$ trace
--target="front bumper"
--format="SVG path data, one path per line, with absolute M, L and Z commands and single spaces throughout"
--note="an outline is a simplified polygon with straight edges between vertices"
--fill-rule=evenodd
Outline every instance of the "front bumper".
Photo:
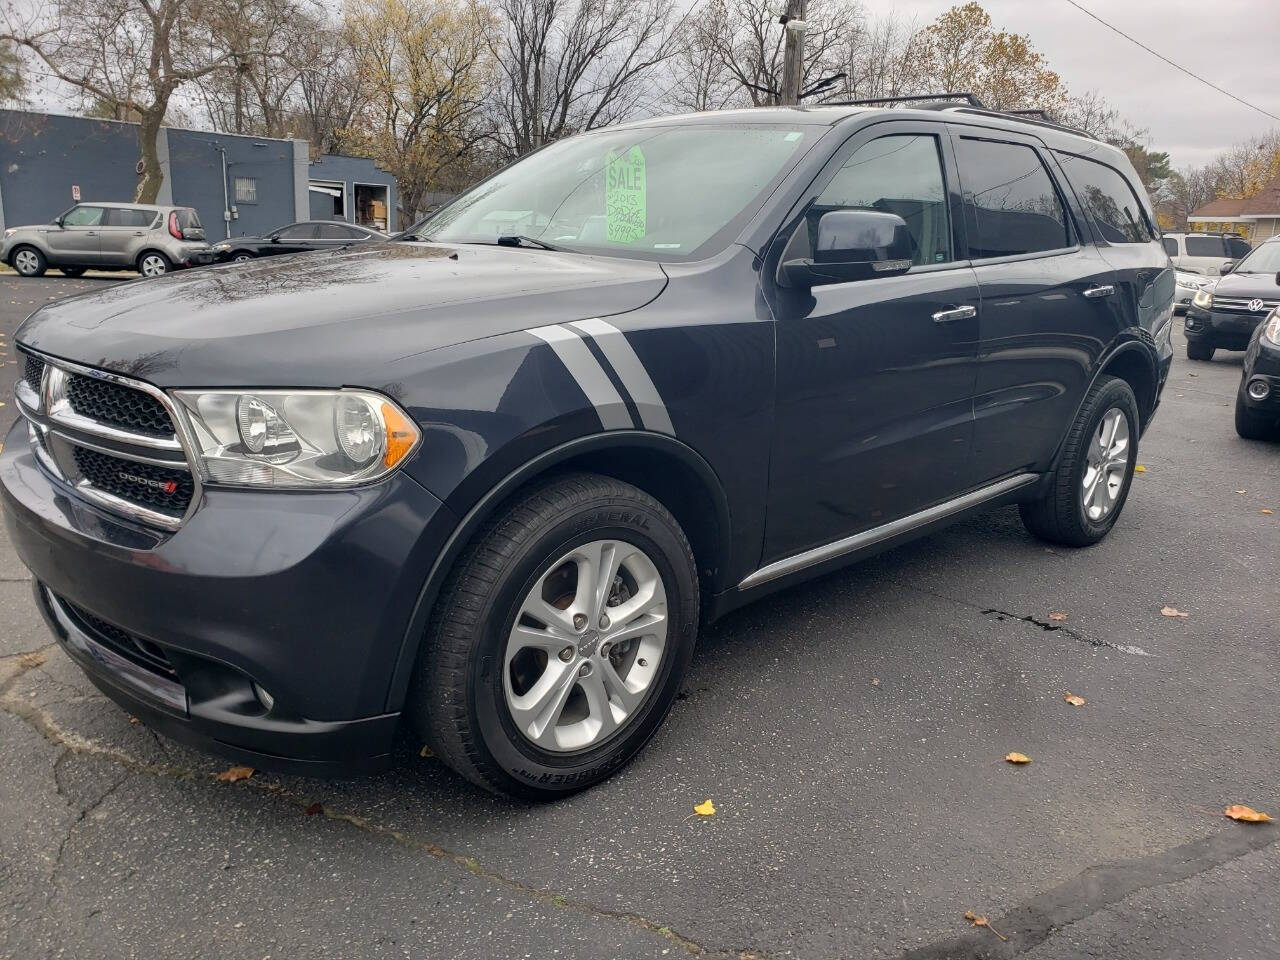
M 1244 361 L 1239 395 L 1242 402 L 1248 409 L 1280 418 L 1280 349 L 1259 336 L 1249 346 Z M 1253 397 L 1248 388 L 1255 383 L 1265 385 L 1267 389 L 1266 395 L 1260 398 Z
M 1227 349 L 1242 350 L 1247 347 L 1252 334 L 1265 315 L 1205 309 L 1192 305 L 1187 309 L 1184 321 L 1184 334 L 1190 340 L 1210 340 L 1215 346 Z
M 166 533 L 138 525 L 81 500 L 38 465 L 20 420 L 0 451 L 0 491 L 10 538 L 19 556 L 35 575 L 38 604 L 60 644 L 108 697 L 172 738 L 263 768 L 323 775 L 374 770 L 388 761 L 401 705 L 387 702 L 392 676 L 423 581 L 437 550 L 433 529 L 453 526 L 439 502 L 403 472 L 367 488 L 339 492 L 299 493 L 205 489 L 199 506 L 176 532 Z

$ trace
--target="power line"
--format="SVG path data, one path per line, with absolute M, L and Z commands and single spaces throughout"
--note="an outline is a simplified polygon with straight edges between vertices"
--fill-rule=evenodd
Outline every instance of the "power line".
M 1066 2 L 1110 30 L 1133 43 L 1165 63 L 1233 100 L 1274 120 L 1280 121 L 1280 117 L 1260 107 L 1241 98 L 1157 52 L 1139 40 L 1103 19 L 1074 0 L 1066 0 Z

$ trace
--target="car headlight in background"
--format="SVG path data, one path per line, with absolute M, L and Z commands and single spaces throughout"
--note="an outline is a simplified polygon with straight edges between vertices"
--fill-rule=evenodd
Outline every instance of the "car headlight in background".
M 257 391 L 176 391 L 174 395 L 184 416 L 202 478 L 211 483 L 255 487 L 316 488 L 353 485 L 379 479 L 402 463 L 419 442 L 420 431 L 394 402 L 378 394 L 361 390 L 261 390 Z
M 1274 345 L 1280 346 L 1280 308 L 1273 311 L 1265 325 L 1262 337 Z
M 1197 307 L 1204 309 L 1208 309 L 1212 307 L 1213 301 L 1213 294 L 1211 290 L 1203 287 L 1198 290 L 1193 299 L 1193 304 Z
M 229 250 L 231 245 L 226 242 L 221 242 L 213 245 L 212 249 L 218 251 L 224 251 Z

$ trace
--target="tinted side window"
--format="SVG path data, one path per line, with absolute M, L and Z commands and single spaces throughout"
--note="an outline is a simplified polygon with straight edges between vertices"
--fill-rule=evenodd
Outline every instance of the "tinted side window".
M 954 259 L 944 183 L 937 138 L 932 135 L 894 135 L 877 139 L 861 146 L 847 160 L 812 206 L 808 217 L 812 240 L 816 241 L 816 226 L 821 214 L 833 209 L 868 208 L 897 214 L 905 220 L 913 241 L 913 263 L 920 264 L 944 262 Z
M 124 208 L 120 209 L 113 208 L 107 211 L 107 225 L 114 226 L 143 228 L 148 227 L 154 221 L 156 214 L 152 211 Z
M 1230 256 L 1237 259 L 1241 258 L 1250 252 L 1252 248 L 1248 242 L 1241 238 L 1235 237 L 1227 238 L 1227 243 Z
M 1072 244 L 1062 203 L 1049 175 L 1036 151 L 1026 145 L 962 138 L 957 142 L 957 158 L 966 205 L 970 257 L 977 259 L 1030 253 L 1064 248 Z
M 310 223 L 301 223 L 303 224 L 292 225 L 279 231 L 277 235 L 283 240 L 307 240 L 316 238 L 317 225 Z
M 1194 257 L 1212 257 L 1219 258 L 1227 256 L 1226 245 L 1221 237 L 1202 237 L 1186 236 L 1185 241 L 1187 255 Z
M 1103 238 L 1109 243 L 1144 243 L 1154 239 L 1154 234 L 1133 188 L 1119 172 L 1099 162 L 1065 154 L 1057 154 L 1068 178 L 1088 215 Z
M 1179 255 L 1178 244 L 1176 238 L 1169 237 L 1165 237 L 1162 241 L 1166 253 L 1171 257 L 1175 257 Z
M 102 224 L 104 208 L 89 206 L 77 206 L 64 215 L 63 226 L 97 226 Z
M 318 238 L 329 240 L 351 240 L 361 238 L 363 234 L 349 227 L 336 223 L 325 223 L 318 226 Z

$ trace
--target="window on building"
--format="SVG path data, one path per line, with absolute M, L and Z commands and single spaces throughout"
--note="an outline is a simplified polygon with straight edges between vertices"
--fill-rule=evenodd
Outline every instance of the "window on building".
M 1062 203 L 1046 168 L 1034 148 L 1019 144 L 962 138 L 957 142 L 957 156 L 965 200 L 970 257 L 977 259 L 1006 256 L 1060 249 L 1071 245 L 1071 237 Z
M 113 226 L 141 228 L 149 227 L 156 217 L 156 213 L 152 211 L 132 208 L 108 208 L 106 216 L 106 226 Z
M 1066 154 L 1057 154 L 1067 177 L 1097 230 L 1108 243 L 1149 243 L 1155 236 L 1133 188 L 1119 172 L 1099 162 Z
M 238 176 L 234 178 L 235 202 L 240 203 L 257 204 L 257 182 L 255 177 L 244 177 Z
M 858 148 L 846 161 L 811 207 L 808 217 L 812 240 L 816 240 L 817 221 L 823 213 L 834 209 L 867 208 L 896 214 L 905 220 L 913 241 L 913 263 L 920 264 L 946 262 L 953 259 L 947 204 L 937 138 L 931 135 L 895 135 L 876 139 Z

